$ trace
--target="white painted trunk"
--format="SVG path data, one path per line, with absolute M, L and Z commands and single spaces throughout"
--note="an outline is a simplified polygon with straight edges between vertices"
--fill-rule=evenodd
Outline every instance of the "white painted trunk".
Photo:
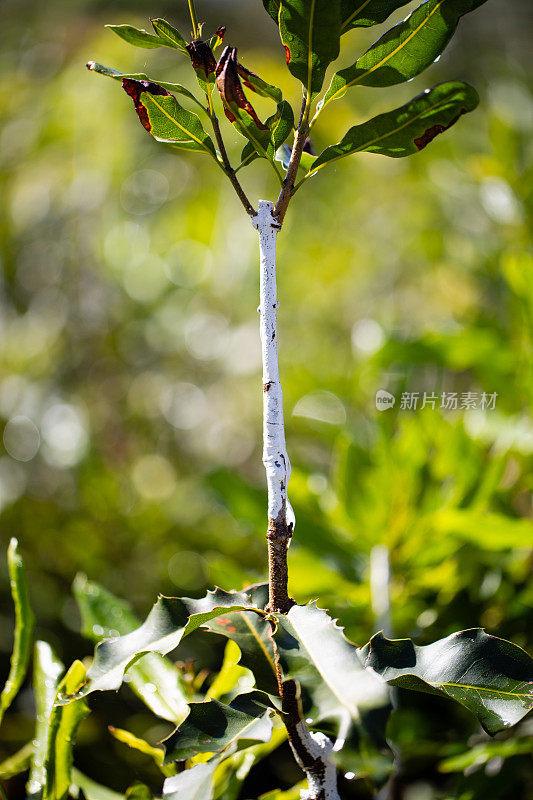
M 277 339 L 277 321 L 276 240 L 281 226 L 272 215 L 273 203 L 259 200 L 257 216 L 252 219 L 252 223 L 259 233 L 260 255 L 260 332 L 262 347 L 263 381 L 263 461 L 266 471 L 268 491 L 268 520 L 277 520 L 280 514 L 287 514 L 289 526 L 293 522 L 292 513 L 287 495 L 287 486 L 290 476 L 291 467 L 286 448 L 283 409 L 283 396 L 279 373 Z

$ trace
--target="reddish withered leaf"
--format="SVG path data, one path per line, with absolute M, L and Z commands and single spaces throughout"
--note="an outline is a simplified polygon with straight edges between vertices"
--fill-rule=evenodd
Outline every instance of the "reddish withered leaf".
M 144 128 L 149 132 L 151 131 L 151 126 L 145 106 L 141 103 L 141 94 L 145 92 L 154 95 L 169 95 L 169 92 L 161 86 L 153 82 L 146 80 L 123 79 L 122 84 L 125 91 L 133 100 L 135 109 Z
M 216 61 L 209 45 L 205 42 L 201 40 L 190 42 L 186 47 L 190 57 L 192 65 L 195 70 L 201 70 L 205 73 L 206 78 L 216 70 Z
M 267 126 L 260 121 L 254 109 L 247 99 L 243 89 L 239 75 L 239 71 L 249 76 L 254 75 L 237 63 L 237 48 L 227 46 L 222 53 L 216 68 L 216 84 L 224 105 L 225 114 L 232 123 L 237 119 L 231 109 L 231 104 L 235 104 L 240 109 L 248 113 L 260 130 L 267 130 Z
M 415 145 L 419 151 L 423 149 L 438 135 L 446 131 L 457 122 L 461 115 L 467 113 L 467 109 L 461 109 L 458 115 L 447 125 L 437 124 L 429 128 L 419 137 L 413 140 Z

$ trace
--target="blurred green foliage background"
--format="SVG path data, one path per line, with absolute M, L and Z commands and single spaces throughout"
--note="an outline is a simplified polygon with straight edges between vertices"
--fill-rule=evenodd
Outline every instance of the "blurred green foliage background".
M 1 292 L 0 418 L 0 533 L 3 552 L 11 535 L 17 535 L 26 559 L 39 636 L 50 641 L 65 661 L 89 654 L 69 588 L 78 570 L 128 599 L 142 617 L 157 593 L 198 595 L 213 584 L 235 589 L 265 577 L 265 491 L 261 452 L 261 409 L 256 236 L 230 186 L 205 158 L 169 153 L 143 131 L 121 86 L 84 70 L 89 58 L 128 72 L 147 71 L 155 80 L 189 81 L 188 67 L 173 50 L 135 50 L 104 29 L 102 24 L 126 22 L 148 27 L 147 17 L 162 15 L 187 32 L 186 3 L 4 1 L 0 64 Z M 290 491 L 297 521 L 290 557 L 291 590 L 300 603 L 314 597 L 340 617 L 352 639 L 362 645 L 380 624 L 370 599 L 370 551 L 385 544 L 390 554 L 392 614 L 389 632 L 427 642 L 476 624 L 523 646 L 531 645 L 532 420 L 533 259 L 531 249 L 533 103 L 528 39 L 533 17 L 529 2 L 494 0 L 466 18 L 440 61 L 409 85 L 384 89 L 358 88 L 333 105 L 316 128 L 316 150 L 341 136 L 349 125 L 398 105 L 439 80 L 458 78 L 472 82 L 482 95 L 480 108 L 414 158 L 398 160 L 363 154 L 322 171 L 297 194 L 279 239 L 279 331 L 289 453 L 293 463 Z M 432 716 L 425 718 L 411 695 L 405 724 L 396 724 L 413 780 L 408 800 L 438 797 L 528 797 L 527 756 L 481 762 L 447 795 L 450 778 L 435 771 L 444 756 L 464 753 L 485 737 L 462 709 L 431 699 Z M 223 23 L 243 62 L 298 104 L 298 86 L 286 70 L 275 27 L 258 2 L 198 2 L 208 33 Z M 96 712 L 83 726 L 79 757 L 87 772 L 120 790 L 149 767 L 105 734 L 105 724 L 124 722 L 155 741 L 164 732 L 127 693 L 124 698 L 92 702 Z M 0 759 L 32 737 L 32 698 L 26 691 L 1 729 Z M 4 559 L 0 563 L 0 671 L 7 675 L 13 623 Z M 441 392 L 498 393 L 495 410 L 439 410 Z M 243 175 L 251 198 L 275 198 L 276 189 L 265 163 L 256 162 Z M 221 651 L 192 636 L 181 654 L 216 669 Z M 437 394 L 436 409 L 400 410 L 403 391 Z M 352 31 L 343 60 L 362 51 L 382 30 Z M 378 412 L 374 400 L 378 388 L 396 394 L 395 409 Z M 284 785 L 284 760 L 271 763 L 277 785 Z M 240 152 L 239 136 L 226 125 L 230 151 Z M 253 101 L 261 116 L 271 112 L 268 100 Z

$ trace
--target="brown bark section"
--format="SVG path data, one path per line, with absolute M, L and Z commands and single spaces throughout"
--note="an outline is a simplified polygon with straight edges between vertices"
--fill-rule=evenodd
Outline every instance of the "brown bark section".
M 296 602 L 288 595 L 288 575 L 287 552 L 292 534 L 292 526 L 287 525 L 286 510 L 286 504 L 284 500 L 282 508 L 276 519 L 270 519 L 266 536 L 268 549 L 269 583 L 269 600 L 268 611 L 286 614 Z

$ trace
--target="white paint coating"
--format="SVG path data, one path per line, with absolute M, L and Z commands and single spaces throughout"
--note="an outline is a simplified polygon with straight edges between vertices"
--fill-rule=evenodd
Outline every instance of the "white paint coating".
M 287 495 L 287 486 L 290 476 L 291 467 L 286 448 L 283 411 L 283 398 L 279 372 L 277 342 L 277 312 L 276 257 L 276 241 L 280 226 L 272 214 L 274 206 L 272 202 L 260 200 L 258 206 L 258 213 L 252 220 L 253 227 L 258 230 L 260 249 L 260 331 L 262 350 L 263 378 L 263 459 L 267 476 L 268 496 L 268 518 L 276 520 L 284 506 L 289 524 L 294 519 Z
M 299 765 L 305 770 L 308 783 L 308 789 L 301 792 L 301 800 L 313 800 L 323 791 L 325 800 L 340 800 L 337 787 L 336 767 L 329 759 L 333 746 L 329 738 L 320 732 L 310 732 L 303 720 L 296 724 L 296 730 L 302 744 L 312 758 L 320 760 L 324 767 L 323 775 L 315 775 L 305 769 L 293 747 L 293 752 Z

